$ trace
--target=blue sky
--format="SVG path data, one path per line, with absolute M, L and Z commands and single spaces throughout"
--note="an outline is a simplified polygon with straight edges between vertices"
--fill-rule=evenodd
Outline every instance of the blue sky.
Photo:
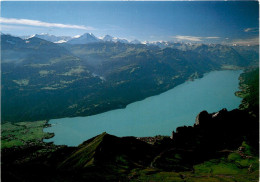
M 202 42 L 252 42 L 257 40 L 258 36 L 258 22 L 259 12 L 258 8 L 259 4 L 257 1 L 245 2 L 192 2 L 188 1 L 184 2 L 180 1 L 176 2 L 88 2 L 67 2 L 63 1 L 41 2 L 19 2 L 5 1 L 1 3 L 1 31 L 4 33 L 9 33 L 13 35 L 29 35 L 37 33 L 47 33 L 55 35 L 66 35 L 73 36 L 89 32 L 99 37 L 108 34 L 116 37 L 125 38 L 130 40 L 137 39 L 143 41 L 147 40 L 152 41 L 163 40 L 168 41 L 172 40 Z

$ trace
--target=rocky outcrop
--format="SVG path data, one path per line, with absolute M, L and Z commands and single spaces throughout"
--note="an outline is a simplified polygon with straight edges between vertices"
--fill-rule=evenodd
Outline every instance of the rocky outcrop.
M 200 142 L 200 146 L 206 145 L 209 149 L 210 147 L 217 148 L 231 147 L 231 148 L 235 145 L 240 145 L 243 139 L 250 140 L 250 135 L 258 135 L 258 130 L 255 129 L 258 128 L 258 122 L 253 118 L 246 112 L 236 109 L 231 111 L 227 111 L 227 109 L 223 109 L 218 112 L 210 114 L 206 111 L 200 112 L 196 118 L 194 126 L 190 127 L 185 126 L 177 128 L 173 138 L 175 141 L 176 145 L 180 146 L 184 146 L 187 142 L 191 145 L 195 145 Z M 251 142 L 256 142 L 254 141 L 248 141 Z
M 195 123 L 195 125 L 200 125 L 198 126 L 202 127 L 206 125 L 210 125 L 211 122 L 213 118 L 223 119 L 228 112 L 226 108 L 223 109 L 218 112 L 210 114 L 206 111 L 205 110 L 199 113 L 196 118 Z
M 250 116 L 247 112 L 236 109 L 228 112 L 227 109 L 223 109 L 218 112 L 209 114 L 206 110 L 199 113 L 193 126 L 186 126 L 178 127 L 175 132 L 173 131 L 171 136 L 173 143 L 172 148 L 166 151 L 154 161 L 153 166 L 170 171 L 174 170 L 175 171 L 192 170 L 192 166 L 195 164 L 200 163 L 206 160 L 219 157 L 224 154 L 219 151 L 231 151 L 236 149 L 245 141 L 257 149 L 258 145 L 259 132 L 258 129 L 258 121 L 254 118 Z
M 195 121 L 195 125 L 202 125 L 202 124 L 207 122 L 207 121 L 210 117 L 210 116 L 208 112 L 204 110 L 205 111 L 200 112 L 197 116 Z

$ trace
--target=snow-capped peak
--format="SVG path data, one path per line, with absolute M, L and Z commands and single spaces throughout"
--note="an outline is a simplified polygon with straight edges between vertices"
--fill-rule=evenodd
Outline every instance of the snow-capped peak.
M 93 35 L 95 34 L 90 33 L 86 33 L 80 36 L 74 36 L 71 40 L 67 41 L 67 43 L 74 44 L 84 44 L 97 42 L 102 41 Z
M 93 35 L 95 34 L 90 33 L 86 33 L 82 35 L 81 36 L 81 37 L 86 36 L 96 37 Z
M 150 42 L 148 41 L 144 41 L 140 43 L 144 44 L 150 44 Z
M 138 44 L 142 43 L 140 41 L 135 39 L 136 40 L 128 41 L 127 39 L 123 38 L 114 37 L 110 35 L 106 35 L 102 37 L 97 37 L 92 33 L 87 33 L 80 35 L 76 35 L 72 37 L 66 36 L 59 36 L 51 35 L 47 33 L 42 33 L 38 34 L 35 34 L 31 36 L 22 36 L 21 38 L 25 39 L 26 40 L 35 37 L 56 43 L 64 43 L 66 42 L 70 44 L 85 44 L 99 42 L 118 42 L 127 44 L 131 43 L 132 44 Z
M 38 38 L 48 41 L 53 42 L 55 43 L 60 41 L 63 40 L 67 41 L 71 39 L 71 37 L 67 36 L 59 36 L 51 35 L 47 33 L 39 33 L 41 34 L 36 34 L 29 36 L 22 36 L 21 38 L 25 39 L 26 40 L 30 39 L 35 37 Z
M 115 38 L 109 35 L 105 35 L 102 39 L 104 41 L 113 41 L 114 39 Z
M 26 40 L 32 38 L 36 36 L 36 34 L 34 34 L 32 35 L 27 38 L 26 39 Z
M 140 44 L 142 43 L 138 40 L 136 39 L 134 40 L 133 40 L 129 43 L 134 44 Z

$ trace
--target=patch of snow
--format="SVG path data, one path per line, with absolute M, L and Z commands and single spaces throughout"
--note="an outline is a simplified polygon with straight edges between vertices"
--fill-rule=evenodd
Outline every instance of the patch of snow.
M 35 34 L 31 36 L 27 38 L 26 39 L 26 40 L 32 38 L 36 36 L 36 34 Z
M 81 35 L 77 35 L 72 38 L 77 38 L 81 37 Z
M 60 40 L 53 43 L 59 43 L 57 44 L 61 43 L 64 43 L 68 41 L 65 40 Z

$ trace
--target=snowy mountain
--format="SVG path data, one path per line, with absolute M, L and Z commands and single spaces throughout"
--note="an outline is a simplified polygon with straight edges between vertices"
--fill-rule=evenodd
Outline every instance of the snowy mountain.
M 129 41 L 125 39 L 121 39 L 116 37 L 113 37 L 109 35 L 107 35 L 102 38 L 101 39 L 102 41 L 109 42 L 116 42 L 127 43 L 131 43 Z
M 72 40 L 67 41 L 67 43 L 72 44 L 84 44 L 91 43 L 100 42 L 101 40 L 99 39 L 91 33 L 86 33 L 80 36 L 76 36 L 71 39 Z
M 112 39 L 114 40 L 114 42 L 126 43 L 127 45 L 129 42 L 129 41 L 125 39 L 116 38 Z
M 34 37 L 38 38 L 52 42 L 56 43 L 60 43 L 61 41 L 66 42 L 72 38 L 69 36 L 58 36 L 52 35 L 45 33 L 41 33 L 43 34 L 36 34 L 29 36 L 22 36 L 19 38 L 26 39 L 32 38 Z
M 60 43 L 79 44 L 84 44 L 100 42 L 118 42 L 128 44 L 141 44 L 141 42 L 140 41 L 135 39 L 136 40 L 129 41 L 125 39 L 120 38 L 111 36 L 112 35 L 106 35 L 103 37 L 96 37 L 94 34 L 90 33 L 86 33 L 82 35 L 77 35 L 73 37 L 67 36 L 58 36 L 52 35 L 45 33 L 41 33 L 43 34 L 36 34 L 29 36 L 19 36 L 20 38 L 25 39 L 33 38 L 34 37 L 49 41 L 55 43 Z
M 132 41 L 129 42 L 132 44 L 140 44 L 142 43 L 138 40 L 136 39 Z
M 102 38 L 101 39 L 106 42 L 114 42 L 114 37 L 110 36 L 111 35 L 107 35 Z

